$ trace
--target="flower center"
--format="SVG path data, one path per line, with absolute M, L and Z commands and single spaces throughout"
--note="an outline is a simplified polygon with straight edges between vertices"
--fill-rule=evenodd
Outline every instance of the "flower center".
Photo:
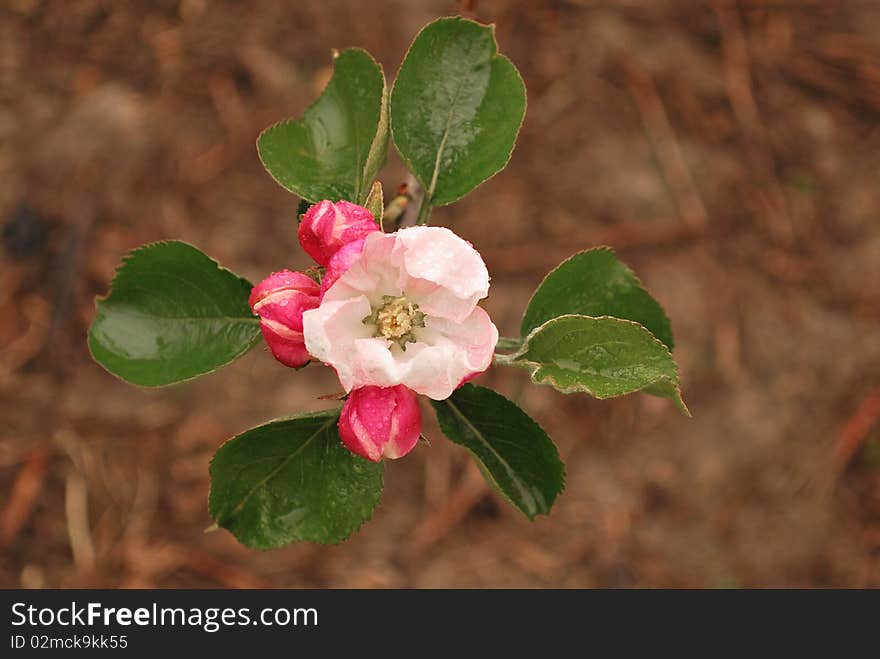
M 371 314 L 363 319 L 363 323 L 375 325 L 376 329 L 374 336 L 384 338 L 395 342 L 405 351 L 407 343 L 417 341 L 413 333 L 416 328 L 425 328 L 425 314 L 419 310 L 419 306 L 410 302 L 405 296 L 384 295 L 383 304 L 374 308 Z

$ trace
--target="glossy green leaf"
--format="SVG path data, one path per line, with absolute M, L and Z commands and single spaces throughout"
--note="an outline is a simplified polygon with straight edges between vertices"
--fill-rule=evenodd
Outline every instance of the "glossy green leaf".
M 353 454 L 342 445 L 337 430 L 338 410 L 276 420 L 248 431 L 226 442 L 215 454 L 210 466 L 211 486 L 208 509 L 218 525 L 231 531 L 240 542 L 252 548 L 268 549 L 299 541 L 308 541 L 326 544 L 338 543 L 356 531 L 371 515 L 381 496 L 383 464 L 370 462 Z
M 681 397 L 677 369 L 669 350 L 645 328 L 636 322 L 610 317 L 596 318 L 578 315 L 566 315 L 548 321 L 531 332 L 518 352 L 511 355 L 496 358 L 499 363 L 525 367 L 532 371 L 532 380 L 538 384 L 547 384 L 564 393 L 585 392 L 602 399 L 641 391 L 673 399 L 684 414 L 690 415 Z
M 327 199 L 334 201 L 343 199 L 363 204 L 373 179 L 385 161 L 388 139 L 388 119 L 385 80 L 381 67 L 368 53 L 359 49 L 348 49 L 335 58 L 333 76 L 318 100 L 306 110 L 301 120 L 288 120 L 269 127 L 260 135 L 257 145 L 262 162 L 274 179 L 285 188 L 311 202 Z
M 525 113 L 525 86 L 515 66 L 498 52 L 493 27 L 460 18 L 442 18 L 426 26 L 415 39 L 402 65 L 392 91 L 391 110 L 392 134 L 396 148 L 422 185 L 429 205 L 443 205 L 457 200 L 502 169 L 507 164 Z
M 468 449 L 476 459 L 488 481 L 508 500 L 532 520 L 539 514 L 548 514 L 557 496 L 564 489 L 564 467 L 553 443 L 541 427 L 515 404 L 491 389 L 467 384 L 455 391 L 451 397 L 443 401 L 432 401 L 442 430 L 448 438 Z
M 638 322 L 650 331 L 671 350 L 673 346 L 673 339 L 669 320 L 659 303 L 644 289 L 632 270 L 618 260 L 610 248 L 601 247 L 576 254 L 562 263 L 549 273 L 534 293 L 528 305 L 521 324 L 521 335 L 525 336 L 538 326 L 556 317 L 568 314 L 576 314 L 590 316 L 611 316 Z
M 185 380 L 210 372 L 242 355 L 254 345 L 260 337 L 259 320 L 251 312 L 247 300 L 253 285 L 226 269 L 191 245 L 182 242 L 170 241 L 146 245 L 129 253 L 120 265 L 107 298 L 97 299 L 97 313 L 88 333 L 88 344 L 94 359 L 110 372 L 133 384 L 148 386 L 161 386 Z

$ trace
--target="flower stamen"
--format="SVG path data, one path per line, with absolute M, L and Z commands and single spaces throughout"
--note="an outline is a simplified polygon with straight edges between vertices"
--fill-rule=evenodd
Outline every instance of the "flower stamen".
M 383 305 L 374 308 L 371 314 L 363 319 L 364 324 L 376 325 L 375 336 L 390 340 L 398 344 L 402 350 L 406 351 L 406 344 L 417 340 L 414 334 L 415 328 L 425 328 L 425 314 L 419 310 L 419 305 L 411 302 L 404 296 L 383 295 Z

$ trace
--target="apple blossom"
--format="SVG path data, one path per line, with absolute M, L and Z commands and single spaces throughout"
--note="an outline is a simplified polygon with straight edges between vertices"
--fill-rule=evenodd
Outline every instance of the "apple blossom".
M 302 367 L 311 360 L 304 343 L 302 320 L 304 311 L 316 307 L 319 302 L 320 287 L 313 279 L 302 273 L 283 270 L 272 274 L 253 288 L 249 298 L 249 303 L 254 313 L 260 316 L 260 327 L 265 340 L 275 358 L 285 365 L 296 368 Z
M 466 379 L 485 370 L 490 365 L 498 337 L 497 329 L 477 302 L 488 294 L 489 276 L 482 258 L 471 245 L 444 227 L 416 226 L 389 234 L 374 232 L 366 236 L 360 253 L 351 258 L 348 269 L 325 290 L 320 305 L 303 313 L 303 334 L 308 353 L 335 369 L 345 392 L 368 386 L 390 387 L 402 385 L 436 400 L 446 399 Z
M 320 397 L 344 400 L 343 407 L 293 415 L 263 423 L 226 441 L 211 460 L 209 510 L 216 523 L 251 548 L 267 549 L 302 541 L 336 544 L 359 528 L 382 498 L 384 460 L 409 454 L 421 435 L 420 395 L 430 397 L 439 430 L 454 443 L 468 449 L 488 482 L 529 519 L 548 513 L 565 484 L 565 468 L 547 432 L 512 401 L 489 388 L 466 383 L 493 364 L 527 369 L 533 383 L 603 399 L 640 391 L 673 399 L 685 415 L 669 319 L 629 268 L 604 247 L 577 252 L 547 275 L 529 301 L 516 335 L 504 340 L 497 356 L 498 331 L 478 302 L 489 294 L 489 274 L 479 252 L 450 230 L 427 225 L 432 209 L 459 200 L 505 167 L 525 114 L 525 87 L 513 63 L 499 52 L 494 27 L 458 17 L 436 19 L 418 34 L 390 87 L 379 63 L 356 47 L 333 54 L 333 72 L 320 98 L 301 117 L 280 121 L 262 132 L 257 142 L 260 159 L 275 181 L 310 205 L 298 227 L 299 243 L 318 265 L 304 272 L 276 271 L 255 287 L 188 243 L 166 240 L 133 250 L 121 263 L 107 296 L 98 299 L 87 347 L 98 364 L 126 381 L 143 386 L 163 386 L 205 375 L 246 354 L 262 334 L 276 359 L 294 368 L 318 359 L 335 370 L 344 393 Z M 404 184 L 386 210 L 380 177 L 390 138 L 411 176 L 424 184 L 415 226 L 386 234 L 383 225 L 401 226 L 410 196 Z
M 344 200 L 334 203 L 326 199 L 312 206 L 304 215 L 298 229 L 299 240 L 304 250 L 319 264 L 323 266 L 327 265 L 333 255 L 346 244 L 364 237 L 370 233 L 379 231 L 379 227 L 368 209 Z
M 352 391 L 345 402 L 338 423 L 340 437 L 344 445 L 354 453 L 374 462 L 383 458 L 396 459 L 408 453 L 416 444 L 421 432 L 421 414 L 418 406 L 416 394 L 405 386 L 400 385 L 393 387 L 366 386 Z

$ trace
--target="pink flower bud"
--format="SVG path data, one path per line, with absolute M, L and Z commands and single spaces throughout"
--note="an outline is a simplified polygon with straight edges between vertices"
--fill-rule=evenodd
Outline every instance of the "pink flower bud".
M 343 275 L 360 256 L 363 251 L 365 239 L 361 238 L 346 244 L 342 247 L 331 257 L 326 266 L 325 272 L 321 282 L 321 297 L 334 284 L 337 279 Z
M 383 458 L 396 459 L 408 453 L 417 443 L 421 430 L 421 416 L 415 392 L 402 385 L 391 387 L 366 386 L 352 391 L 344 404 L 338 424 L 340 435 L 345 446 L 354 453 L 374 462 Z
M 261 318 L 260 325 L 264 337 L 274 357 L 286 366 L 297 368 L 304 366 L 310 361 L 310 356 L 304 344 L 302 316 L 304 311 L 315 308 L 319 305 L 320 288 L 315 281 L 303 273 L 283 270 L 272 274 L 252 289 L 249 301 L 252 311 Z
M 370 233 L 378 231 L 379 227 L 372 215 L 367 209 L 346 201 L 340 201 L 335 204 L 327 199 L 312 206 L 305 215 L 300 223 L 298 233 L 300 242 L 304 250 L 320 265 L 326 265 L 334 254 L 343 246 L 353 241 L 363 238 Z

